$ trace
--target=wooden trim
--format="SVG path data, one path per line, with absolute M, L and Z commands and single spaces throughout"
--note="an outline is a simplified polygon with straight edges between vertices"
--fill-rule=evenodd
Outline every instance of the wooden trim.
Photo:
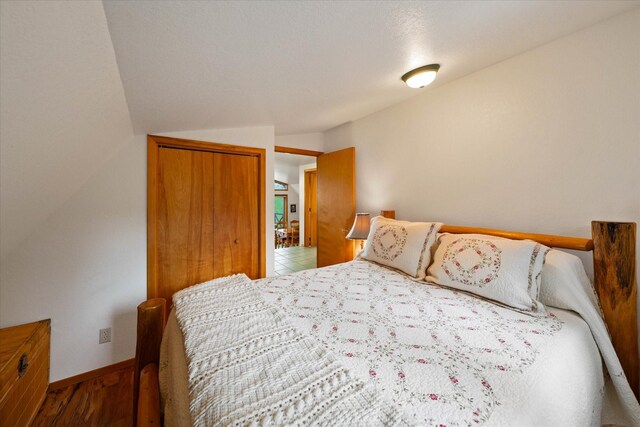
M 158 278 L 157 228 L 158 220 L 158 173 L 159 145 L 152 136 L 148 136 L 147 141 L 147 239 L 147 297 L 154 296 L 158 294 L 157 282 Z
M 148 140 L 152 141 L 159 147 L 165 147 L 181 149 L 189 149 L 219 153 L 223 153 L 244 155 L 263 156 L 265 155 L 265 149 L 246 146 L 241 146 L 225 144 L 214 142 L 200 141 L 152 135 L 148 135 Z
M 313 187 L 310 185 L 311 176 L 315 174 L 316 183 L 317 185 L 317 168 L 312 168 L 308 169 L 305 169 L 303 174 L 304 178 L 304 212 L 301 212 L 304 219 L 304 223 L 302 241 L 302 246 L 311 247 L 317 245 L 317 186 Z M 311 206 L 312 205 L 311 200 L 315 198 L 316 202 L 314 211 Z M 315 221 L 310 220 L 313 213 L 315 216 Z M 315 233 L 312 233 L 314 228 L 314 222 L 315 224 Z
M 640 379 L 640 363 L 638 353 L 637 300 L 636 255 L 636 223 L 629 223 L 592 221 L 592 232 L 594 244 L 593 256 L 594 262 L 594 284 L 610 334 L 612 342 L 629 383 L 637 398 L 639 397 Z
M 260 277 L 266 277 L 266 253 L 267 237 L 266 232 L 267 228 L 266 207 L 266 195 L 267 191 L 266 184 L 266 152 L 264 149 L 260 149 L 260 153 L 258 154 L 259 164 L 259 169 L 258 173 L 260 182 L 259 183 L 259 216 L 260 214 L 259 223 L 259 238 L 260 270 Z
M 300 155 L 317 157 L 323 154 L 323 152 L 296 148 L 280 146 L 275 146 L 274 149 L 275 152 L 293 154 Z
M 48 391 L 54 391 L 60 389 L 102 376 L 112 372 L 131 367 L 135 365 L 135 359 L 132 358 L 110 365 L 80 374 L 64 379 L 53 382 L 49 384 Z
M 157 212 L 158 184 L 157 178 L 158 172 L 158 162 L 159 148 L 163 147 L 250 156 L 258 157 L 259 167 L 259 256 L 260 260 L 259 271 L 260 277 L 266 277 L 266 248 L 267 240 L 266 232 L 267 228 L 266 207 L 266 150 L 261 148 L 224 144 L 212 142 L 199 141 L 152 135 L 147 135 L 148 148 L 147 165 L 147 298 L 153 298 L 158 295 L 157 282 L 158 278 L 157 231 L 158 216 Z

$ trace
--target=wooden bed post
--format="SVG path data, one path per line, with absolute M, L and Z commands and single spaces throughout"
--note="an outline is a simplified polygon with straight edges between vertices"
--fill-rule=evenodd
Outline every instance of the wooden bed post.
M 396 217 L 396 215 L 395 210 L 381 210 L 380 213 L 381 216 L 390 219 L 395 219 Z
M 636 223 L 592 221 L 594 272 L 594 285 L 599 298 L 614 347 L 624 370 L 628 381 L 637 398 L 639 397 L 640 379 L 638 345 L 637 306 L 636 249 Z
M 137 308 L 137 335 L 136 354 L 134 370 L 134 389 L 133 410 L 134 426 L 137 425 L 138 406 L 139 394 L 141 381 L 140 379 L 141 373 L 147 366 L 145 378 L 155 372 L 156 380 L 155 384 L 149 385 L 147 380 L 142 381 L 145 388 L 145 396 L 149 396 L 149 391 L 154 395 L 158 393 L 157 386 L 157 368 L 159 364 L 160 348 L 165 322 L 165 312 L 166 300 L 162 298 L 154 298 L 141 303 Z M 149 405 L 149 397 L 145 397 L 145 405 Z M 156 386 L 155 391 L 148 388 Z M 145 426 L 151 423 L 145 422 Z

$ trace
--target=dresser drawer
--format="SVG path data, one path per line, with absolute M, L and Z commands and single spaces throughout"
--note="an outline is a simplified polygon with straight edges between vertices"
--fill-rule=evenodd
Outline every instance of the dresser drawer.
M 50 339 L 50 320 L 41 321 L 9 328 L 0 329 L 0 426 L 28 426 L 35 416 L 46 395 L 49 377 Z

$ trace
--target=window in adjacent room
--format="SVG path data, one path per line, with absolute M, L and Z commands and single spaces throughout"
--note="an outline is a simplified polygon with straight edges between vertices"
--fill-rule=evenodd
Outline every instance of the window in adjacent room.
M 288 191 L 288 184 L 277 180 L 274 180 L 274 190 L 279 191 Z
M 286 227 L 288 223 L 287 212 L 288 204 L 287 195 L 275 195 L 275 206 L 274 211 L 276 228 L 281 228 L 277 226 L 280 224 Z

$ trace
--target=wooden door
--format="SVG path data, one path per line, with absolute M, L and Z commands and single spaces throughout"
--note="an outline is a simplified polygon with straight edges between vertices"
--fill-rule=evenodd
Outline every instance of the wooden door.
M 263 277 L 265 273 L 266 237 L 265 196 L 265 150 L 261 149 L 154 136 L 148 136 L 147 256 L 148 260 L 147 298 L 165 298 L 170 309 L 172 295 L 183 288 L 229 274 L 244 273 L 253 278 Z
M 219 277 L 243 272 L 253 279 L 260 277 L 259 243 L 259 197 L 258 161 L 257 157 L 214 153 L 213 158 L 213 216 L 214 220 L 213 235 L 214 252 L 213 263 L 213 270 L 215 277 Z
M 304 237 L 303 246 L 317 246 L 317 174 L 316 170 L 306 170 L 304 174 L 305 178 L 304 188 L 305 194 L 305 210 Z
M 212 279 L 214 275 L 214 216 L 212 215 L 214 207 L 214 154 L 209 152 L 160 147 L 158 155 L 158 217 L 157 236 L 158 240 L 157 253 L 157 294 L 152 296 L 167 299 L 167 306 L 171 306 L 171 297 L 177 290 Z
M 355 215 L 355 149 L 352 147 L 319 156 L 317 162 L 317 213 L 318 235 L 317 266 L 322 267 L 352 260 L 354 256 L 354 247 L 353 242 L 345 238 L 351 228 Z

